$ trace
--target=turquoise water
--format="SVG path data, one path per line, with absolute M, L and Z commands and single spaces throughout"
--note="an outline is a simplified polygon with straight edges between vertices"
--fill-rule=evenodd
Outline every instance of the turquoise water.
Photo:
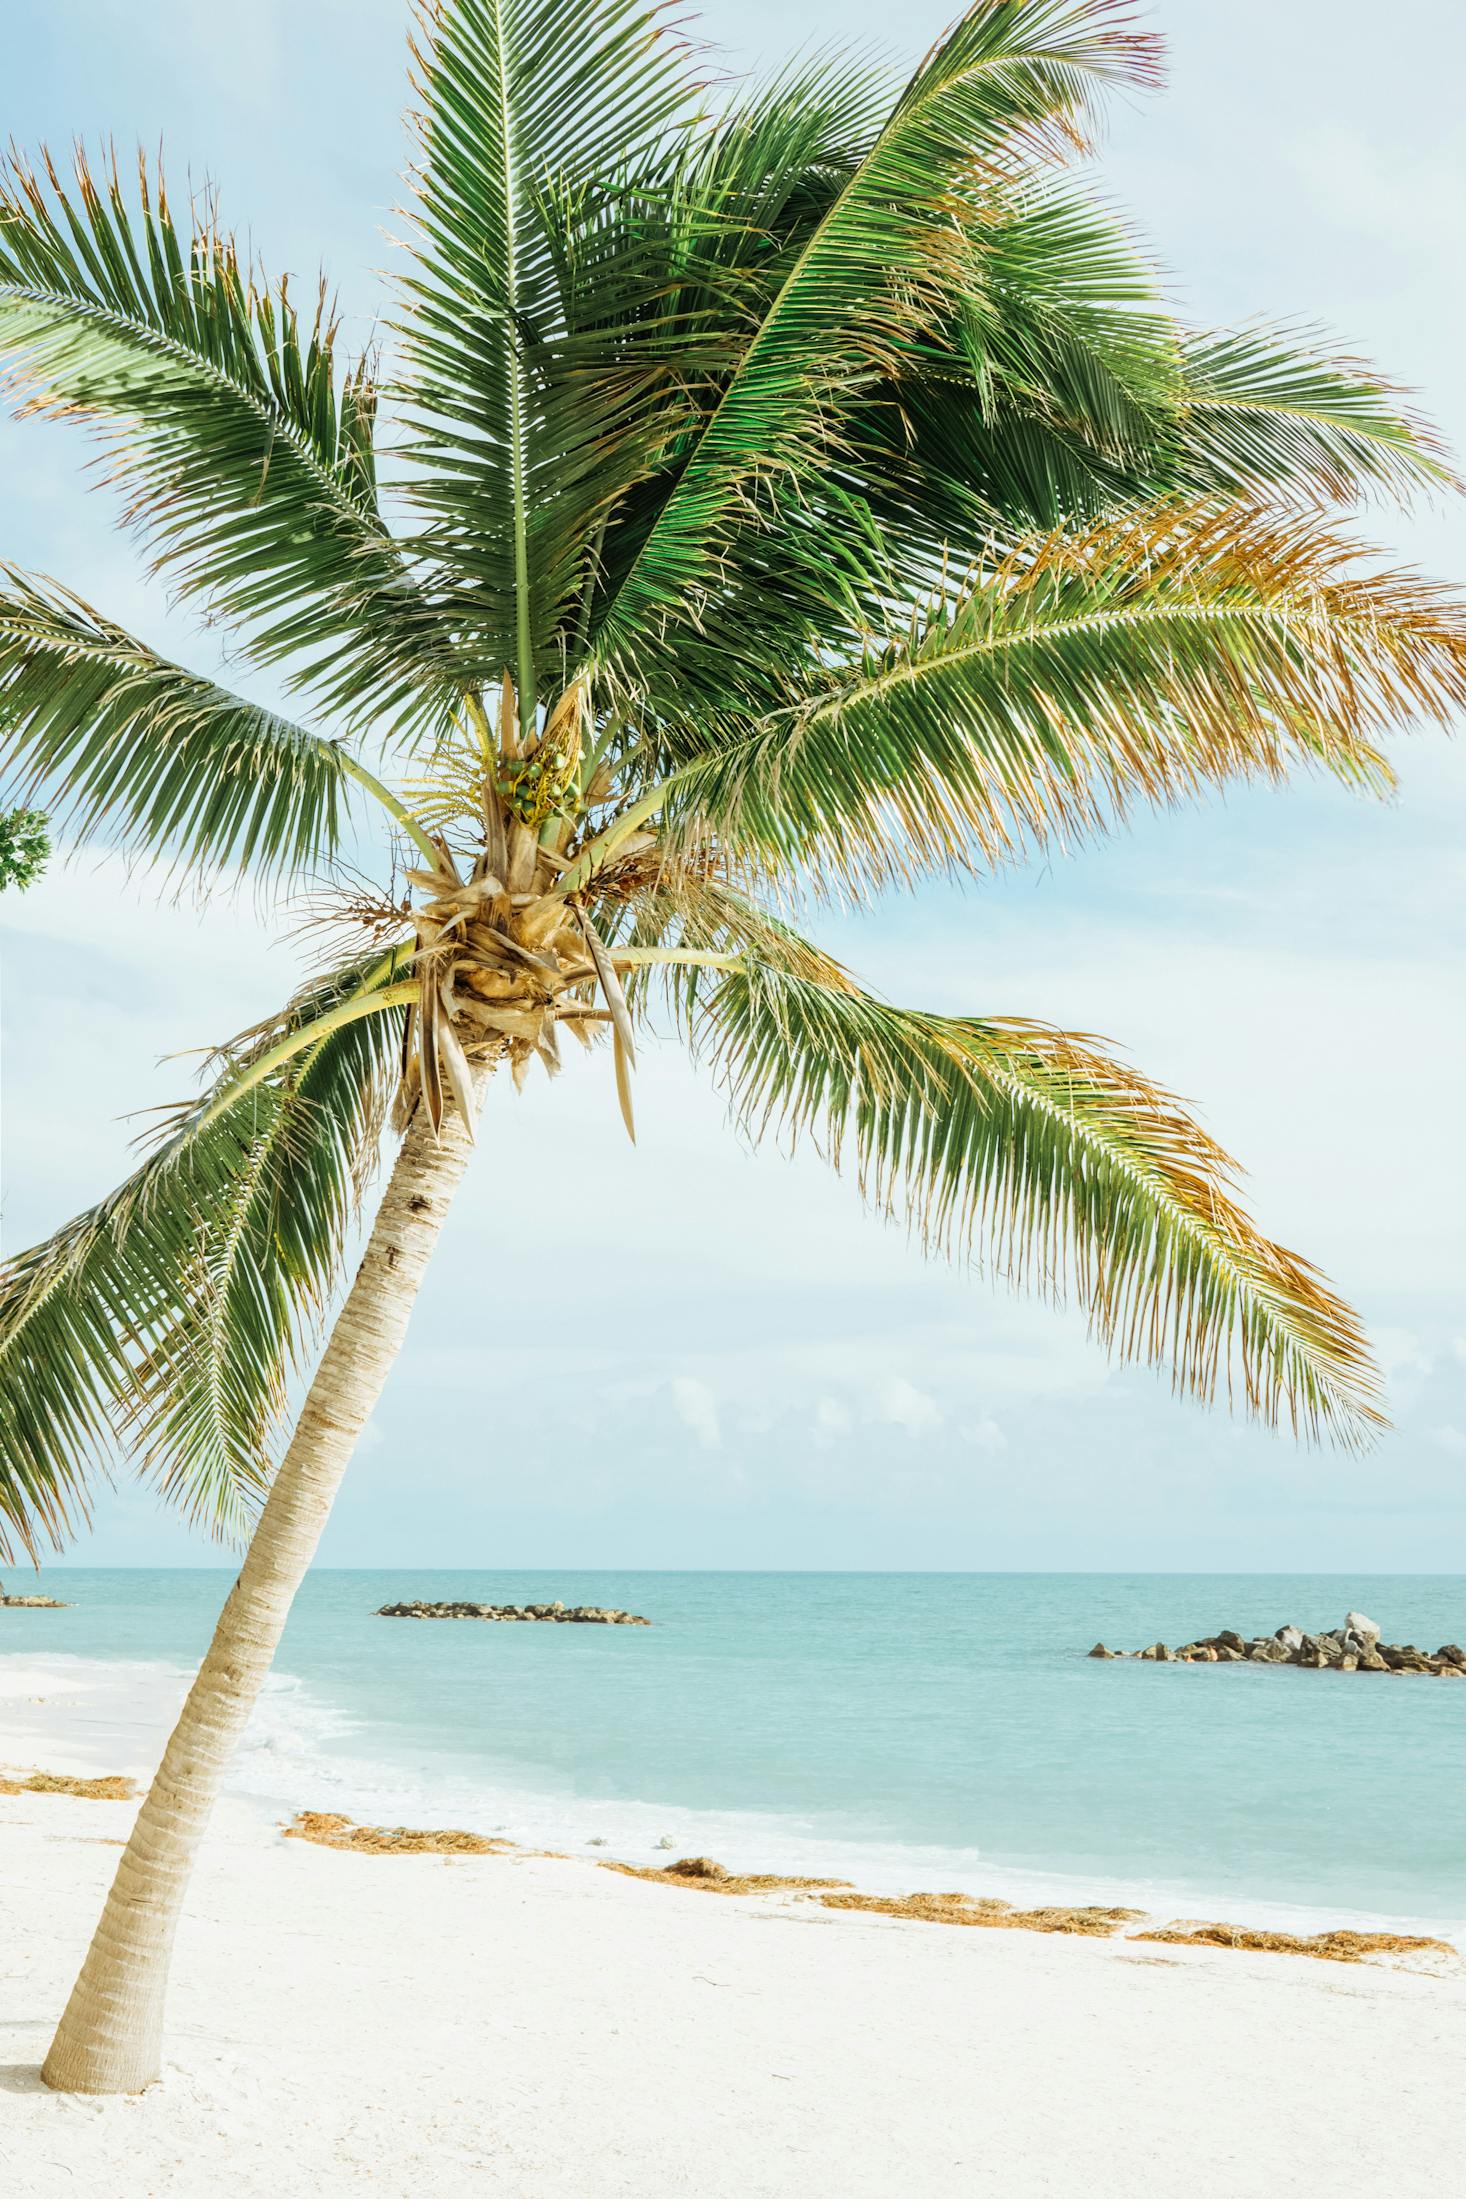
M 317 1571 L 299 1597 L 236 1787 L 271 1804 L 389 1812 L 391 1822 L 464 1823 L 566 1847 L 650 1856 L 662 1838 L 748 1866 L 837 1866 L 864 1884 L 1132 1894 L 1149 1903 L 1226 1903 L 1249 1919 L 1284 1908 L 1460 1928 L 1466 1920 L 1461 1804 L 1466 1794 L 1466 1683 L 1265 1669 L 1093 1663 L 1083 1654 L 1097 1637 L 1126 1648 L 1235 1627 L 1333 1626 L 1357 1606 L 1394 1638 L 1427 1646 L 1466 1638 L 1466 1578 L 524 1572 Z M 66 1569 L 44 1578 L 73 1608 L 61 1613 L 0 1612 L 0 1653 L 71 1678 L 71 1728 L 100 1763 L 141 1734 L 155 1755 L 187 1671 L 203 1651 L 230 1574 Z M 376 1605 L 408 1596 L 609 1603 L 646 1614 L 648 1630 L 394 1622 L 374 1617 Z

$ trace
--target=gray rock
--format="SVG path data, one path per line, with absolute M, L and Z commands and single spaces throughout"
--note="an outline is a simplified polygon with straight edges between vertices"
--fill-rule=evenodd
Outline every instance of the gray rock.
M 1367 1671 L 1466 1678 L 1466 1651 L 1456 1644 L 1445 1644 L 1432 1654 L 1411 1643 L 1384 1643 L 1374 1622 L 1351 1611 L 1347 1625 L 1315 1634 L 1292 1625 L 1279 1626 L 1274 1635 L 1247 1640 L 1231 1628 L 1186 1642 L 1173 1651 L 1160 1641 L 1133 1652 L 1115 1651 L 1098 1642 L 1088 1655 L 1106 1659 L 1131 1655 L 1144 1661 L 1197 1663 L 1250 1661 L 1267 1664 L 1291 1664 L 1315 1670 Z
M 566 1608 L 562 1603 L 524 1607 L 498 1606 L 461 1601 L 430 1603 L 418 1600 L 379 1607 L 377 1615 L 418 1619 L 463 1619 L 499 1623 L 518 1622 L 559 1624 L 578 1623 L 648 1626 L 651 1622 L 641 1615 L 595 1607 Z

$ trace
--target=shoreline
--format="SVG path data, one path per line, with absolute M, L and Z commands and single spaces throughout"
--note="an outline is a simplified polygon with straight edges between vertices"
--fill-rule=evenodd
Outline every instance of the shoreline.
M 213 1820 L 179 1933 L 163 2081 L 139 2097 L 81 2101 L 45 2090 L 37 2068 L 97 1914 L 136 1803 L 0 1794 L 0 1844 L 14 1922 L 0 1942 L 7 2170 L 30 2199 L 91 2191 L 185 2199 L 216 2186 L 237 2199 L 346 2199 L 421 2188 L 450 2199 L 643 2199 L 652 2193 L 710 2199 L 888 2199 L 893 2186 L 939 2199 L 1246 2199 L 1330 2199 L 1362 2178 L 1398 2199 L 1439 2199 L 1458 2162 L 1458 2110 L 1448 2065 L 1466 2034 L 1466 1978 L 1391 1964 L 1284 1960 L 1272 1954 L 1005 1930 L 956 1930 L 788 1898 L 697 1898 L 573 1859 L 514 1853 L 379 1856 L 327 1851 L 264 1826 L 251 1808 L 226 1800 Z
M 660 1869 L 677 1855 L 709 1854 L 736 1873 L 836 1879 L 864 1896 L 899 1898 L 941 1888 L 1020 1909 L 1103 1907 L 1137 1911 L 1133 1934 L 1196 1919 L 1303 1937 L 1337 1930 L 1444 1939 L 1466 1955 L 1466 1916 L 1335 1902 L 1300 1902 L 1116 1874 L 1057 1869 L 994 1859 L 970 1850 L 905 1843 L 895 1847 L 801 1829 L 792 1822 L 591 1797 L 578 1797 L 571 1812 L 578 1825 L 610 1824 L 610 1833 L 565 1828 L 565 1797 L 505 1790 L 400 1788 L 397 1766 L 326 1756 L 315 1733 L 300 1760 L 282 1747 L 276 1720 L 288 1726 L 303 1686 L 289 1674 L 278 1674 L 264 1701 L 264 1731 L 247 1740 L 241 1759 L 245 1783 L 227 1786 L 225 1800 L 263 1830 L 276 1832 L 299 1812 L 337 1812 L 361 1824 L 439 1830 L 454 1828 L 504 1843 L 520 1854 L 618 1867 Z M 0 1777 L 30 1770 L 100 1777 L 122 1774 L 146 1785 L 191 1672 L 150 1660 L 98 1660 L 61 1653 L 0 1655 Z

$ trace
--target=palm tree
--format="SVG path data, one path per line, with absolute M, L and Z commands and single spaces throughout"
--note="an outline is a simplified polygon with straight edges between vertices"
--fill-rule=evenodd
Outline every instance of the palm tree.
M 435 0 L 418 26 L 414 240 L 400 284 L 384 436 L 375 363 L 341 360 L 333 321 L 245 267 L 206 206 L 180 224 L 156 174 L 9 168 L 0 200 L 0 354 L 25 405 L 93 424 L 160 570 L 294 696 L 310 727 L 176 665 L 55 584 L 6 569 L 0 594 L 0 736 L 19 799 L 47 792 L 73 845 L 97 836 L 191 876 L 311 884 L 330 904 L 329 952 L 282 1010 L 229 1044 L 121 1189 L 9 1265 L 0 1284 L 0 1523 L 30 1555 L 85 1517 L 88 1480 L 120 1450 L 195 1516 L 253 1539 L 144 1806 L 44 2070 L 59 2088 L 138 2090 L 158 2073 L 169 1948 L 197 1842 L 359 1434 L 383 1387 L 470 1149 L 486 1078 L 558 1070 L 562 1039 L 607 1040 L 628 1131 L 637 1027 L 657 1011 L 724 1083 L 739 1124 L 811 1138 L 932 1247 L 1077 1299 L 1100 1341 L 1203 1399 L 1232 1390 L 1263 1420 L 1357 1441 L 1379 1417 L 1361 1326 L 1313 1269 L 1263 1236 L 1239 1203 L 1231 1164 L 1174 1099 L 1088 1041 L 1033 1022 L 902 1009 L 872 995 L 794 928 L 797 905 L 1003 860 L 1231 780 L 1318 768 L 1368 790 L 1390 783 L 1377 734 L 1466 700 L 1466 614 L 1427 582 L 1369 570 L 1325 508 L 1447 478 L 1430 440 L 1375 377 L 1263 330 L 1198 338 L 1178 327 L 1132 244 L 1067 171 L 1105 85 L 1149 82 L 1157 54 L 1110 0 L 979 0 L 901 89 L 865 66 L 809 61 L 750 91 L 705 93 L 696 55 L 638 0 Z M 278 1464 L 275 1437 L 319 1335 L 388 1126 L 399 1141 L 382 1203 Z M 377 876 L 356 869 L 365 814 L 382 825 Z

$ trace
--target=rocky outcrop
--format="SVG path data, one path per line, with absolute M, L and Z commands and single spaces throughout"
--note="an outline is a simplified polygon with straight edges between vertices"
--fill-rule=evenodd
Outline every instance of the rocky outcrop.
M 1087 1653 L 1090 1658 L 1111 1659 L 1129 1656 L 1139 1661 L 1287 1664 L 1318 1670 L 1423 1673 L 1441 1677 L 1466 1678 L 1466 1653 L 1456 1644 L 1446 1644 L 1430 1653 L 1413 1646 L 1383 1643 L 1379 1626 L 1361 1614 L 1350 1611 L 1342 1628 L 1315 1636 L 1293 1625 L 1280 1626 L 1273 1635 L 1248 1639 L 1232 1629 L 1173 1648 L 1159 1642 L 1134 1652 L 1116 1651 L 1099 1642 Z
M 46 1596 L 17 1596 L 0 1594 L 0 1608 L 53 1609 L 70 1608 L 65 1603 Z
M 501 1622 L 530 1622 L 648 1626 L 651 1622 L 644 1617 L 616 1609 L 588 1606 L 567 1607 L 561 1602 L 523 1607 L 503 1606 L 463 1601 L 447 1602 L 411 1601 L 381 1607 L 376 1615 L 418 1619 L 465 1619 Z

